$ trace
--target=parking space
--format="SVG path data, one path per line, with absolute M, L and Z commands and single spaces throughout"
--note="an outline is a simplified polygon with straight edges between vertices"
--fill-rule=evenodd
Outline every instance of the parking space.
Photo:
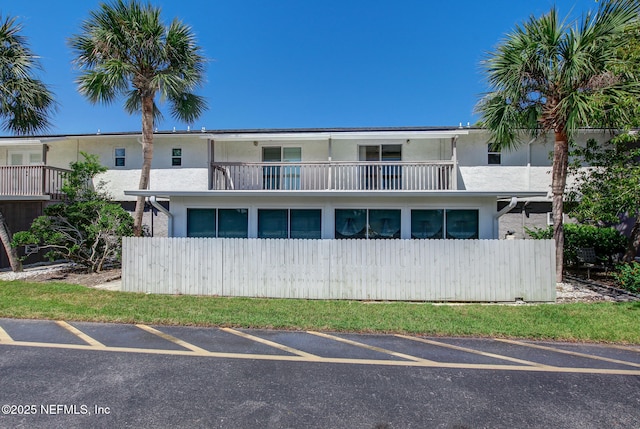
M 84 349 L 97 351 L 186 355 L 214 358 L 273 360 L 341 364 L 383 365 L 504 370 L 640 375 L 640 347 L 507 340 L 503 339 L 447 338 L 434 338 L 404 335 L 380 335 L 286 331 L 109 324 L 78 322 L 0 319 L 0 345 Z

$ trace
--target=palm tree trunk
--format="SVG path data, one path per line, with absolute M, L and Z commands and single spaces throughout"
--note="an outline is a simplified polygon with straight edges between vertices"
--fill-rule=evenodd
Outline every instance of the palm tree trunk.
M 17 252 L 15 248 L 11 246 L 11 233 L 6 223 L 2 212 L 0 212 L 0 239 L 7 254 L 12 271 L 17 272 L 22 272 L 22 264 L 19 259 Z
M 153 127 L 154 123 L 153 116 L 153 96 L 144 96 L 142 99 L 142 141 L 143 161 L 140 178 L 139 187 L 140 190 L 145 190 L 149 188 L 150 174 L 151 166 L 153 155 Z M 142 220 L 144 211 L 145 197 L 139 196 L 137 199 L 134 215 L 134 236 L 142 236 Z
M 630 237 L 629 243 L 623 259 L 624 262 L 632 262 L 636 256 L 640 245 L 640 213 L 638 213 L 633 227 L 631 232 Z
M 552 179 L 552 207 L 554 238 L 556 246 L 556 282 L 561 283 L 563 279 L 564 234 L 563 225 L 563 206 L 568 164 L 568 140 L 565 131 L 556 131 L 555 136 Z

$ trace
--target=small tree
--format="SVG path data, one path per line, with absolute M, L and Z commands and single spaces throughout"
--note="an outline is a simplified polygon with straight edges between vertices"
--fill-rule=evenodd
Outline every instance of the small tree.
M 0 114 L 1 126 L 4 130 L 18 134 L 28 134 L 48 129 L 50 122 L 50 115 L 56 109 L 52 94 L 45 84 L 35 77 L 34 71 L 40 67 L 36 56 L 29 47 L 26 38 L 20 34 L 23 27 L 13 18 L 8 17 L 3 19 L 0 15 Z M 4 217 L 0 211 L 0 240 L 5 249 L 13 271 L 21 271 L 22 267 L 15 249 L 11 247 L 11 233 L 5 222 Z
M 115 0 L 100 5 L 82 25 L 80 34 L 72 36 L 69 43 L 75 54 L 75 64 L 81 69 L 77 82 L 79 91 L 92 103 L 112 104 L 120 95 L 125 97 L 125 109 L 129 114 L 140 113 L 142 124 L 142 146 L 143 160 L 138 189 L 148 189 L 153 152 L 153 136 L 154 122 L 162 117 L 156 100 L 169 103 L 172 117 L 189 123 L 198 118 L 208 106 L 205 99 L 192 92 L 204 82 L 204 65 L 206 61 L 190 27 L 175 19 L 168 25 L 161 21 L 160 8 L 134 0 Z M 145 198 L 138 197 L 134 214 L 136 235 L 141 235 Z
M 584 148 L 578 148 L 573 152 L 576 162 L 570 169 L 576 177 L 576 181 L 569 194 L 572 208 L 568 213 L 581 222 L 597 225 L 602 224 L 617 224 L 625 216 L 636 217 L 635 223 L 632 229 L 629 242 L 624 257 L 624 262 L 631 262 L 637 254 L 640 243 L 640 145 L 637 140 L 638 136 L 630 134 L 623 134 L 600 146 L 594 141 L 589 141 Z M 586 169 L 580 168 L 581 161 L 593 167 Z
M 495 144 L 503 148 L 511 148 L 522 143 L 521 136 L 523 131 L 535 135 L 548 132 L 554 132 L 552 179 L 554 240 L 556 244 L 556 282 L 562 282 L 564 236 L 563 223 L 563 207 L 568 165 L 569 142 L 580 127 L 597 126 L 616 128 L 628 125 L 634 112 L 624 108 L 607 111 L 621 99 L 636 99 L 640 93 L 640 86 L 636 79 L 627 79 L 622 72 L 631 69 L 619 54 L 626 41 L 621 36 L 628 27 L 637 24 L 640 4 L 634 0 L 605 0 L 600 2 L 596 13 L 588 12 L 576 24 L 559 18 L 556 6 L 540 18 L 532 17 L 506 37 L 484 63 L 490 91 L 480 100 L 477 109 Z
M 102 189 L 102 183 L 98 184 L 95 189 L 91 186 L 92 178 L 107 169 L 98 163 L 96 156 L 83 153 L 84 161 L 71 163 L 71 172 L 67 174 L 63 190 L 69 199 L 65 202 L 46 207 L 44 215 L 35 219 L 28 231 L 17 232 L 13 239 L 13 246 L 32 244 L 48 250 L 47 256 L 51 259 L 61 258 L 70 260 L 85 266 L 92 272 L 102 271 L 105 263 L 119 260 L 121 253 L 121 237 L 132 235 L 133 229 L 133 218 L 119 205 L 111 202 L 110 198 Z

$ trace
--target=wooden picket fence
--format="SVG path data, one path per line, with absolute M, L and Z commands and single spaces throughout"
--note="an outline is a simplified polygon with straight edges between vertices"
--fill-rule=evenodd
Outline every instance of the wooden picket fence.
M 122 284 L 125 291 L 149 293 L 314 299 L 383 300 L 450 302 L 504 302 L 522 300 L 529 302 L 546 302 L 556 300 L 554 244 L 553 240 L 346 240 L 246 239 L 128 237 L 123 239 Z

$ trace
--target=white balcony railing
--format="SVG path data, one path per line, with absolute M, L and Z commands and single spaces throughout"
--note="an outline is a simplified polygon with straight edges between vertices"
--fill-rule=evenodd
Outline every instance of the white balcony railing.
M 64 175 L 68 170 L 53 167 L 37 165 L 31 166 L 0 166 L 0 196 L 49 196 L 55 199 L 63 198 L 61 189 L 64 179 Z
M 211 190 L 361 190 L 365 191 L 378 190 L 457 190 L 455 165 L 453 161 L 424 161 L 422 162 L 333 162 L 239 163 L 212 162 L 211 167 Z

